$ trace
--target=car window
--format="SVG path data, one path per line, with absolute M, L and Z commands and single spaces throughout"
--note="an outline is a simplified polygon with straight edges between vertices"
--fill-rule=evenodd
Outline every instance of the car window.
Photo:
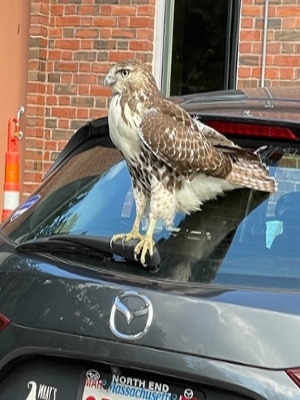
M 112 271 L 143 276 L 150 279 L 165 279 L 183 282 L 196 282 L 223 285 L 300 289 L 300 156 L 297 149 L 288 148 L 284 149 L 269 147 L 262 156 L 269 166 L 270 174 L 275 177 L 278 183 L 278 191 L 272 195 L 246 189 L 238 189 L 203 205 L 202 211 L 189 215 L 177 214 L 173 226 L 167 230 L 159 220 L 155 228 L 155 241 L 162 260 L 160 268 L 154 276 L 141 266 L 114 260 L 104 264 L 96 258 L 80 255 L 75 261 L 97 268 L 106 268 Z M 104 236 L 109 237 L 116 233 L 130 231 L 135 217 L 135 204 L 128 170 L 118 151 L 114 149 L 104 149 L 100 146 L 95 146 L 76 155 L 55 171 L 41 186 L 12 216 L 2 229 L 2 233 L 11 240 L 18 244 L 30 239 L 47 237 L 56 234 Z M 141 226 L 142 233 L 146 232 L 148 221 L 144 216 Z M 61 254 L 67 258 L 72 256 Z

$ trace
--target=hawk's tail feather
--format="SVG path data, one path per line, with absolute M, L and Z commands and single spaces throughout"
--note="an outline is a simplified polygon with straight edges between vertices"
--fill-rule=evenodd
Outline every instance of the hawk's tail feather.
M 270 177 L 268 169 L 258 158 L 257 162 L 249 161 L 245 159 L 240 159 L 233 163 L 232 170 L 226 177 L 226 181 L 244 187 L 256 190 L 272 193 L 277 190 L 277 184 L 274 178 Z

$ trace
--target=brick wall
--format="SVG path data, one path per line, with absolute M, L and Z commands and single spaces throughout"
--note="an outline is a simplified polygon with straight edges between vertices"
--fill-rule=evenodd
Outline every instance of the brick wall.
M 265 78 L 265 86 L 300 86 L 300 0 L 269 0 L 269 15 L 267 37 L 267 48 Z M 239 48 L 238 87 L 260 87 L 261 77 L 262 50 L 263 32 L 264 8 L 265 0 L 242 0 L 240 41 Z
M 138 57 L 151 65 L 153 54 L 155 0 L 31 0 L 31 19 L 28 82 L 26 141 L 25 145 L 24 198 L 41 182 L 43 176 L 75 130 L 88 120 L 106 115 L 110 89 L 103 88 L 103 79 L 111 64 L 122 58 L 129 57 Z

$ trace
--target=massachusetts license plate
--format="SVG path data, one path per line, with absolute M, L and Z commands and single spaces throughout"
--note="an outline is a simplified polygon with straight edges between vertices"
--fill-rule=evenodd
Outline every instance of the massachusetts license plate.
M 100 372 L 95 369 L 89 369 L 82 372 L 80 385 L 77 400 L 205 400 L 204 394 L 200 391 L 196 390 L 191 386 L 177 385 L 176 382 L 171 384 L 163 380 L 159 381 L 151 378 L 122 375 L 104 372 Z

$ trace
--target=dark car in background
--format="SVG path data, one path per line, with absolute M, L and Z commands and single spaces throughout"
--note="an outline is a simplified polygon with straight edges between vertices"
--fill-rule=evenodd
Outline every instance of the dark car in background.
M 236 190 L 205 204 L 202 210 L 189 216 L 177 214 L 173 227 L 167 230 L 159 221 L 155 230 L 156 252 L 145 268 L 133 257 L 133 243 L 110 245 L 110 239 L 114 233 L 130 231 L 135 215 L 135 206 L 128 170 L 120 154 L 110 142 L 107 118 L 89 122 L 75 133 L 39 187 L 1 226 L 0 247 L 0 400 L 225 400 L 300 399 L 300 90 L 262 88 L 209 93 L 179 97 L 172 99 L 205 124 L 213 127 L 240 145 L 257 151 L 278 183 L 278 191 L 272 195 L 247 189 Z M 142 221 L 141 231 L 147 230 L 147 218 Z

